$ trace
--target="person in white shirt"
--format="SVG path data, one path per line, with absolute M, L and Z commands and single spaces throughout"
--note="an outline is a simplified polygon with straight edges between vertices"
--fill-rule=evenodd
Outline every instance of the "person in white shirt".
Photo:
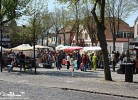
M 67 64 L 67 69 L 71 68 L 70 67 L 70 61 L 71 59 L 69 53 L 66 58 Z
M 116 53 L 117 52 L 113 51 L 112 52 L 111 58 L 113 71 L 115 71 L 116 61 Z

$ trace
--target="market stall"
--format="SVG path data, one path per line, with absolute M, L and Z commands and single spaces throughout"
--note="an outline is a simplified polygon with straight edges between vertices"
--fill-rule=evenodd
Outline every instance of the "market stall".
M 99 46 L 94 46 L 90 47 L 83 47 L 83 48 L 80 52 L 81 54 L 88 53 L 93 53 L 97 51 L 100 51 L 101 49 L 101 47 Z

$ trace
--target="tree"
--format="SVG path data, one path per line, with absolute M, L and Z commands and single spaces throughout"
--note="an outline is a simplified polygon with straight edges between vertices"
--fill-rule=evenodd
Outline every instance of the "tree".
M 44 4 L 43 6 L 43 1 L 40 2 L 39 0 L 33 0 L 28 4 L 31 5 L 27 8 L 26 15 L 29 16 L 28 21 L 28 25 L 26 26 L 30 29 L 28 30 L 29 34 L 33 35 L 32 36 L 32 44 L 34 41 L 35 40 L 35 43 L 38 38 L 38 36 L 41 32 L 41 25 L 42 27 L 41 23 L 41 19 L 42 13 L 44 9 L 43 8 Z M 34 38 L 35 36 L 35 39 Z
M 105 65 L 104 70 L 105 76 L 105 80 L 109 80 L 110 81 L 112 80 L 111 75 L 109 64 L 108 53 L 107 49 L 107 45 L 106 40 L 105 33 L 104 33 L 106 28 L 105 27 L 104 19 L 105 17 L 105 0 L 91 0 L 92 3 L 93 1 L 94 6 L 91 12 L 96 23 L 97 31 L 97 37 L 100 43 L 100 47 L 101 45 L 104 61 L 104 67 Z M 67 2 L 67 0 L 59 0 L 57 1 L 63 2 Z M 99 12 L 97 16 L 96 10 L 100 11 Z M 72 0 L 72 2 L 76 2 L 78 0 Z M 83 1 L 84 4 L 85 2 L 85 0 L 81 0 Z M 96 9 L 97 8 L 99 9 Z
M 106 39 L 104 31 L 105 31 L 104 20 L 105 14 L 104 16 L 105 10 L 105 0 L 97 0 L 93 1 L 94 5 L 93 10 L 91 12 L 96 23 L 97 31 L 97 37 L 100 43 L 100 45 L 102 49 L 104 61 L 104 67 L 105 65 L 104 70 L 105 76 L 105 80 L 110 80 L 110 81 L 112 80 L 111 75 L 109 64 L 108 54 L 107 47 Z M 99 10 L 99 15 L 97 15 L 96 10 L 96 7 L 100 9 L 98 9 L 97 10 Z M 67 2 L 66 0 L 63 2 Z M 62 0 L 61 0 L 62 2 L 64 1 Z M 75 2 L 77 1 L 75 0 L 74 0 Z M 85 2 L 84 0 L 83 4 Z
M 48 11 L 44 11 L 41 18 L 42 31 L 40 35 L 41 35 L 42 39 L 42 46 L 43 44 L 43 40 L 45 37 L 46 35 L 47 39 L 45 40 L 47 40 L 47 44 L 46 44 L 48 47 L 48 37 L 49 31 L 52 26 L 52 24 L 50 20 L 51 20 L 50 17 L 50 13 Z
M 68 6 L 67 7 L 68 10 L 66 11 L 68 12 L 64 11 L 66 16 L 65 17 L 67 18 L 63 18 L 66 20 L 65 25 L 64 25 L 62 20 L 62 25 L 65 26 L 68 24 L 69 27 L 69 22 L 70 22 L 74 25 L 70 25 L 71 28 L 72 26 L 72 31 L 76 32 L 75 33 L 76 45 L 80 45 L 79 39 L 80 35 L 80 25 L 81 21 L 80 23 L 81 13 L 80 14 L 81 10 L 80 9 L 81 5 L 79 4 L 79 0 L 73 0 L 73 2 L 68 0 L 56 0 L 60 2 L 58 3 L 66 3 L 70 5 Z
M 0 0 L 0 26 L 2 26 L 6 23 L 10 22 L 12 20 L 21 16 L 25 10 L 26 7 L 30 0 Z
M 60 29 L 61 31 L 62 25 L 61 23 L 62 19 L 62 10 L 58 9 L 60 8 L 55 8 L 55 12 L 52 12 L 51 15 L 51 19 L 52 27 L 56 35 L 56 39 L 55 48 L 58 44 L 58 36 Z
M 110 25 L 110 29 L 112 34 L 113 42 L 113 51 L 116 51 L 115 44 L 119 31 L 120 20 L 129 17 L 129 16 L 136 8 L 136 4 L 135 6 L 134 2 L 130 2 L 133 0 L 107 0 L 106 7 L 106 14 L 108 21 L 108 22 Z M 115 65 L 113 65 L 113 71 L 115 71 Z
M 34 51 L 34 64 L 33 62 L 35 69 L 35 75 L 36 73 L 36 64 L 35 61 L 36 63 L 35 59 L 36 61 L 35 56 L 35 48 L 36 40 L 38 39 L 38 35 L 42 32 L 41 30 L 42 26 L 41 28 L 41 22 L 40 24 L 41 20 L 41 15 L 44 10 L 45 4 L 43 0 L 39 1 L 41 0 L 31 0 L 30 4 L 26 12 L 26 13 L 30 18 L 30 22 L 29 20 L 30 26 L 29 25 L 31 32 L 29 33 L 31 33 L 33 37 L 32 41 L 34 48 L 33 47 Z
M 11 47 L 13 47 L 17 46 L 21 44 L 30 44 L 32 42 L 32 38 L 31 34 L 28 33 L 28 27 L 22 26 L 16 26 L 15 29 L 13 27 L 9 27 L 10 39 Z
M 71 15 L 73 14 L 70 14 L 68 10 L 64 9 L 66 7 L 62 6 L 61 9 L 61 18 L 60 25 L 61 23 L 61 28 L 60 32 L 63 33 L 64 41 L 64 45 L 68 45 L 66 39 L 66 35 L 65 35 L 68 30 L 71 26 L 70 23 L 71 25 L 71 20 L 69 20 L 73 17 Z M 71 45 L 71 40 L 70 43 Z
M 134 3 L 135 1 L 138 5 L 138 0 L 134 0 Z
M 94 20 L 89 7 L 90 7 L 89 2 L 86 2 L 86 3 L 82 9 L 83 10 L 81 10 L 83 14 L 83 17 L 82 22 L 83 20 L 82 24 L 87 31 L 89 35 L 91 40 L 92 46 L 95 44 L 96 44 L 96 38 L 97 40 L 96 34 L 97 30 L 96 29 L 96 25 L 94 24 L 96 24 Z
M 94 8 L 93 6 L 92 13 L 94 18 L 96 22 L 97 30 L 97 36 L 100 43 L 100 47 L 101 45 L 104 61 L 104 66 L 105 80 L 107 80 L 111 81 L 112 80 L 111 75 L 109 64 L 108 54 L 107 47 L 106 39 L 105 34 L 105 28 L 106 30 L 104 21 L 105 13 L 105 0 L 96 0 L 94 3 Z M 99 19 L 97 16 L 96 11 L 96 7 L 98 6 L 100 13 Z
M 107 0 L 106 5 L 106 11 L 105 9 L 106 13 L 105 11 L 107 18 L 108 16 L 108 21 L 109 19 L 108 23 L 110 23 L 110 29 L 112 34 L 113 42 L 113 51 L 115 51 L 115 44 L 117 37 L 117 35 L 119 31 L 119 27 L 120 21 L 121 19 L 125 19 L 125 18 L 129 17 L 129 16 L 132 12 L 136 10 L 136 8 L 137 8 L 135 3 L 131 0 Z
M 30 1 L 31 0 L 0 0 L 0 26 L 1 28 L 5 26 L 3 25 L 7 26 L 10 22 L 15 21 L 15 19 L 17 19 L 23 15 L 25 10 L 26 10 L 26 8 L 28 4 Z M 13 27 L 12 28 L 15 28 L 13 29 L 14 33 L 16 33 L 17 25 Z M 10 36 L 16 35 L 14 34 L 10 34 Z M 14 41 L 16 41 L 12 39 L 14 38 L 11 38 L 11 43 L 12 41 L 12 40 Z M 15 36 L 18 37 L 18 36 L 19 35 Z M 9 29 L 9 27 L 7 28 Z M 11 30 L 11 26 L 10 28 Z

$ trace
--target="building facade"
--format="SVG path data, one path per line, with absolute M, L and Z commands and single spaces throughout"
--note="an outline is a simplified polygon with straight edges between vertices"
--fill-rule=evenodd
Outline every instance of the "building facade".
M 42 45 L 42 44 L 46 46 L 49 46 L 54 47 L 56 42 L 56 34 L 52 33 L 49 33 L 47 36 L 49 37 L 44 37 L 43 39 L 39 38 L 41 39 L 38 39 L 37 43 L 38 45 Z
M 134 23 L 134 37 L 135 39 L 138 35 L 138 17 L 137 17 Z
M 120 53 L 124 51 L 126 52 L 129 49 L 133 48 L 133 46 L 129 45 L 129 41 L 134 38 L 134 28 L 129 26 L 127 23 L 122 20 L 120 20 L 118 33 L 114 34 L 116 35 L 116 39 L 115 43 L 116 51 L 119 51 Z M 95 46 L 100 45 L 96 36 L 94 37 L 96 37 L 95 40 L 91 41 L 91 38 L 88 32 L 84 27 L 80 27 L 79 30 L 79 40 L 78 40 L 80 44 L 80 46 L 93 46 L 91 45 Z M 107 48 L 110 54 L 113 50 L 113 41 L 112 34 L 109 23 L 108 21 L 105 21 L 105 25 L 106 29 L 105 32 L 107 44 Z M 71 30 L 67 32 L 64 33 L 67 34 L 72 33 L 74 34 L 72 40 L 69 41 L 73 42 L 70 44 L 75 45 L 76 41 L 76 37 L 75 35 L 76 33 Z M 63 42 L 64 40 L 64 36 L 62 32 L 62 35 L 61 44 L 65 43 Z M 65 40 L 68 39 L 69 39 L 70 36 L 67 36 Z M 96 27 L 95 28 L 96 30 Z
M 8 30 L 9 30 L 8 26 L 5 26 L 1 28 L 0 33 L 1 31 L 0 35 L 1 39 L 0 37 L 0 45 L 1 43 L 2 41 L 2 47 L 7 48 L 11 47 L 10 46 L 10 34 Z M 2 35 L 2 36 L 1 37 L 1 35 Z

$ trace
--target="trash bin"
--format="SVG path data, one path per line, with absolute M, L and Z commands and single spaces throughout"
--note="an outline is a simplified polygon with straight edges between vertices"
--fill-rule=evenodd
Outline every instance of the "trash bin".
M 126 63 L 125 66 L 125 81 L 128 82 L 133 82 L 133 68 L 134 64 L 132 63 Z

